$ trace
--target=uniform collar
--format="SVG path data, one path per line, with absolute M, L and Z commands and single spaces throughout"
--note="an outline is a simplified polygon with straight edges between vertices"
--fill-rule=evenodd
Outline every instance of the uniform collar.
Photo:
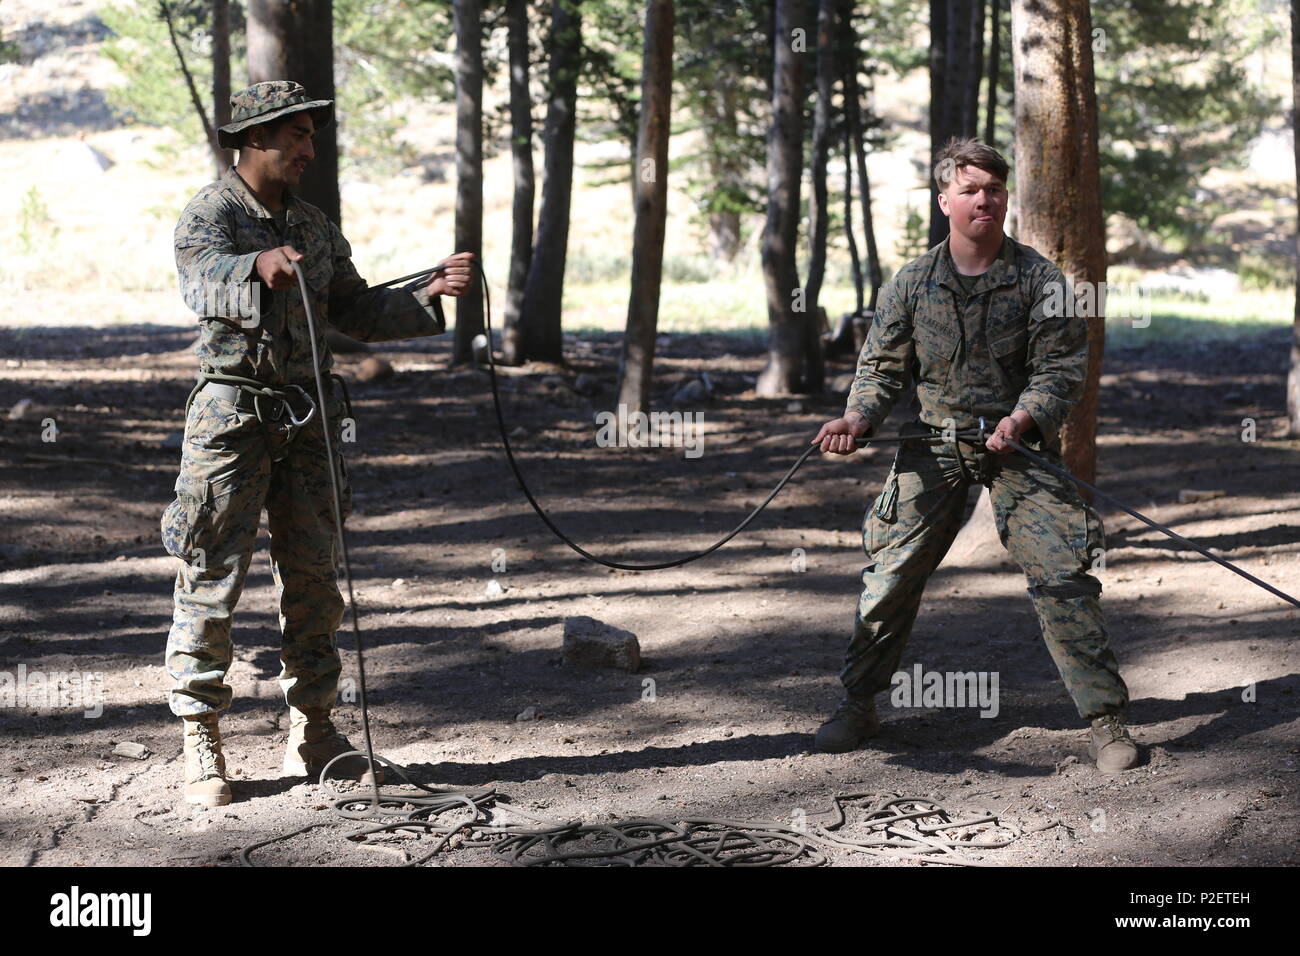
M 222 177 L 221 181 L 253 217 L 261 219 L 272 219 L 273 215 L 257 197 L 251 188 L 231 165 Z M 286 186 L 284 191 L 285 207 L 287 211 L 286 224 L 292 226 L 306 219 L 302 207 L 304 203 Z
M 997 257 L 986 272 L 980 276 L 971 294 L 1013 283 L 1018 279 L 1018 262 L 1019 256 L 1016 241 L 1004 234 L 1004 238 Z M 936 267 L 938 284 L 956 292 L 960 291 L 959 278 L 949 250 L 950 236 L 946 236 L 940 245 Z

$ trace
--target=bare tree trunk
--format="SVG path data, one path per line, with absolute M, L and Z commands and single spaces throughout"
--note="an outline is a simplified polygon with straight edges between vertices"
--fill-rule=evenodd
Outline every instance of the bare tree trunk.
M 315 99 L 334 99 L 332 12 L 332 0 L 295 0 L 291 4 L 278 0 L 249 0 L 247 10 L 248 58 L 249 78 L 252 83 L 284 79 L 296 81 Z M 298 192 L 301 197 L 319 208 L 337 224 L 342 223 L 338 182 L 338 155 L 337 134 L 340 118 L 336 109 L 333 122 L 317 133 L 313 142 L 315 155 L 302 177 Z
M 1001 0 L 989 0 L 989 15 L 991 22 L 991 31 L 987 72 L 988 80 L 986 105 L 984 142 L 996 149 L 995 136 L 995 125 L 998 85 L 1000 81 L 1000 8 Z
M 1020 219 L 1019 238 L 1056 263 L 1073 284 L 1089 283 L 1099 291 L 1106 277 L 1106 255 L 1100 193 L 1097 110 L 1092 55 L 1092 29 L 1088 0 L 1012 0 L 1012 48 L 1016 53 L 1015 157 Z M 1084 396 L 1060 430 L 1065 468 L 1083 480 L 1095 483 L 1097 398 L 1104 347 L 1104 315 L 1087 317 L 1089 354 Z
M 827 173 L 830 144 L 830 123 L 834 73 L 833 38 L 836 27 L 833 5 L 837 0 L 818 0 L 816 84 L 811 162 L 812 193 L 809 206 L 809 217 L 812 227 L 809 264 L 805 284 L 805 305 L 811 314 L 816 314 L 825 271 L 829 223 Z
M 728 147 L 720 150 L 710 150 L 709 161 L 713 178 L 730 192 L 744 179 L 742 161 L 734 147 L 738 134 L 736 111 L 737 90 L 735 80 L 729 71 L 724 69 L 717 72 L 717 94 L 714 104 L 716 111 L 712 119 L 719 134 L 718 139 Z M 710 241 L 710 253 L 715 258 L 727 262 L 734 261 L 740 247 L 740 214 L 734 210 L 718 210 L 709 213 Z
M 961 122 L 963 136 L 976 137 L 979 132 L 979 93 L 984 71 L 984 0 L 970 0 L 965 6 L 964 12 L 968 18 L 967 46 L 964 57 L 968 77 L 961 91 L 963 96 Z
M 864 233 L 867 249 L 868 274 L 871 282 L 871 294 L 866 310 L 873 312 L 884 279 L 874 227 L 874 220 L 871 207 L 870 182 L 867 167 L 858 78 L 859 51 L 856 27 L 852 19 L 852 0 L 844 0 L 844 11 L 841 22 L 841 34 L 844 44 L 844 101 L 847 122 L 857 167 L 864 224 Z
M 1293 326 L 1293 336 L 1290 355 L 1290 368 L 1287 381 L 1286 402 L 1288 427 L 1287 434 L 1292 437 L 1300 437 L 1300 232 L 1297 238 L 1297 270 L 1296 293 Z M 1292 0 L 1290 7 L 1292 34 L 1292 86 L 1293 92 L 1292 121 L 1293 129 L 1300 130 L 1300 52 L 1300 0 Z M 1295 161 L 1297 183 L 1300 184 L 1300 133 L 1294 137 Z
M 802 391 L 812 394 L 823 392 L 825 385 L 822 309 L 819 300 L 825 270 L 829 221 L 827 177 L 826 165 L 829 159 L 831 103 L 834 80 L 834 58 L 835 0 L 817 0 L 816 45 L 816 83 L 817 95 L 814 112 L 812 164 L 813 193 L 809 211 L 812 228 L 808 282 L 805 287 L 804 312 L 804 368 Z
M 755 386 L 757 394 L 769 396 L 796 392 L 801 390 L 806 326 L 809 314 L 796 299 L 802 297 L 796 261 L 796 250 L 802 159 L 802 110 L 805 60 L 808 31 L 803 0 L 776 0 L 773 48 L 772 118 L 767 140 L 768 210 L 762 252 L 769 320 L 769 359 Z M 803 48 L 797 51 L 793 47 L 802 40 Z
M 861 316 L 865 307 L 865 285 L 853 222 L 853 167 L 855 148 L 853 140 L 854 131 L 848 119 L 849 108 L 846 76 L 844 86 L 845 121 L 843 127 L 843 153 L 845 165 L 844 191 L 843 195 L 845 230 L 851 262 L 851 271 L 855 288 L 855 314 Z
M 212 67 L 213 79 L 212 86 L 214 127 L 219 128 L 230 123 L 230 103 L 231 87 L 230 64 L 230 35 L 229 0 L 212 0 Z M 215 161 L 218 179 L 234 161 L 234 152 L 218 147 Z
M 931 164 L 935 154 L 950 137 L 972 137 L 976 135 L 980 53 L 982 49 L 983 0 L 931 0 L 931 107 Z M 937 186 L 930 179 L 931 211 L 929 243 L 932 248 L 948 235 L 948 222 L 937 204 Z
M 527 0 L 507 0 L 506 14 L 508 27 L 510 110 L 511 118 L 511 144 L 514 175 L 514 189 L 512 209 L 512 249 L 502 341 L 502 359 L 507 365 L 519 364 L 522 358 L 520 319 L 523 308 L 523 299 L 532 253 L 535 180 L 532 147 L 533 134 L 529 85 L 529 57 Z
M 544 132 L 545 164 L 542 202 L 535 246 L 526 283 L 521 323 L 525 358 L 561 362 L 563 358 L 561 314 L 572 186 L 576 109 L 576 80 L 581 62 L 581 21 L 578 0 L 552 0 L 552 44 L 549 73 L 551 90 Z
M 948 0 L 929 0 L 929 25 L 930 39 L 929 62 L 930 100 L 929 109 L 930 145 L 928 166 L 932 168 L 935 156 L 947 137 L 945 123 L 944 100 L 946 89 L 945 77 L 947 66 Z M 932 248 L 947 235 L 948 223 L 937 203 L 937 190 L 932 177 L 927 176 L 930 194 L 930 214 L 928 243 Z
M 455 220 L 455 247 L 457 251 L 470 251 L 481 260 L 482 246 L 483 185 L 482 152 L 482 98 L 483 76 L 481 12 L 480 0 L 455 0 L 453 10 L 456 37 L 457 171 L 457 190 Z M 473 339 L 484 331 L 481 283 L 471 282 L 469 289 L 456 300 L 454 363 L 472 362 L 474 356 Z
M 641 109 L 638 140 L 634 239 L 628 316 L 620 365 L 619 404 L 626 404 L 630 411 L 647 411 L 649 404 L 657 325 L 667 206 L 668 150 L 670 134 L 674 13 L 673 0 L 647 0 L 643 62 Z

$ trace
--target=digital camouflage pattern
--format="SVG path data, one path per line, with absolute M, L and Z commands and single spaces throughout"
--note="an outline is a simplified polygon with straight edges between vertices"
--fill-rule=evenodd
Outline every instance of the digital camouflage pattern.
M 969 488 L 975 481 L 988 486 L 1000 540 L 1025 572 L 1046 645 L 1080 714 L 1085 720 L 1125 710 L 1129 698 L 1110 644 L 1099 601 L 1102 585 L 1089 571 L 1105 540 L 1101 517 L 1082 500 L 1072 482 L 1057 476 L 1013 453 L 1004 456 L 963 444 L 903 441 L 881 493 L 866 514 L 862 528 L 864 550 L 872 562 L 862 573 L 863 587 L 841 679 L 850 697 L 862 698 L 889 688 L 917 615 L 926 581 L 947 552 L 960 527 Z M 1039 456 L 1060 467 L 1060 456 L 1038 445 Z
M 175 228 L 174 247 L 181 291 L 187 306 L 199 316 L 200 337 L 196 350 L 203 371 L 251 377 L 271 386 L 298 384 L 314 394 L 311 345 L 299 289 L 271 290 L 260 282 L 253 265 L 260 252 L 288 244 L 304 255 L 302 265 L 317 326 L 322 372 L 328 373 L 334 359 L 323 334 L 328 325 L 360 341 L 382 341 L 437 334 L 445 330 L 445 321 L 438 298 L 427 293 L 427 278 L 396 289 L 369 289 L 352 264 L 350 246 L 337 227 L 319 209 L 286 192 L 286 227 L 282 229 L 232 166 L 222 178 L 203 188 L 186 206 Z
M 239 133 L 250 126 L 266 123 L 295 112 L 311 110 L 315 128 L 319 130 L 332 122 L 332 100 L 312 100 L 300 84 L 285 79 L 254 84 L 235 93 L 230 98 L 231 122 L 218 129 L 219 145 L 225 148 L 239 148 L 240 142 Z
M 280 683 L 291 707 L 332 708 L 341 667 L 334 636 L 345 606 L 336 583 L 336 543 L 330 482 L 319 415 L 291 436 L 284 428 L 262 425 L 255 414 L 201 392 L 189 409 L 175 499 L 162 517 L 162 540 L 169 553 L 183 560 L 175 581 L 173 622 L 167 642 L 166 667 L 174 682 L 170 700 L 173 713 L 183 716 L 222 710 L 231 704 L 232 691 L 223 679 L 232 660 L 231 616 L 243 590 L 264 506 L 269 519 L 271 568 L 281 596 L 279 614 L 282 638 Z M 334 402 L 330 414 L 344 516 L 351 511 L 351 487 L 341 453 L 341 403 Z
M 333 708 L 341 665 L 334 636 L 344 608 L 336 580 L 336 546 L 331 487 L 320 415 L 300 429 L 287 430 L 285 421 L 260 423 L 255 413 L 201 391 L 188 411 L 176 497 L 162 517 L 162 542 L 182 563 L 175 581 L 173 622 L 166 649 L 166 667 L 174 682 L 169 706 L 179 716 L 221 711 L 231 703 L 231 689 L 223 680 L 232 660 L 231 621 L 248 572 L 263 508 L 269 517 L 271 565 L 280 595 L 282 686 L 291 707 Z M 213 284 L 248 282 L 258 253 L 287 243 L 300 250 L 319 332 L 329 325 L 361 340 L 376 341 L 435 334 L 446 328 L 437 297 L 430 298 L 422 280 L 401 289 L 369 290 L 351 263 L 348 242 L 317 208 L 289 196 L 284 232 L 232 168 L 222 179 L 204 188 L 186 207 L 176 228 L 175 249 L 182 291 L 200 321 L 199 360 L 204 371 L 248 376 L 275 387 L 294 383 L 316 398 L 306 320 L 299 292 L 262 290 L 261 306 L 250 316 L 247 297 L 212 295 Z M 328 409 L 345 517 L 350 511 L 350 485 L 341 452 L 342 403 L 332 398 Z M 321 336 L 322 373 L 331 368 L 332 354 Z
M 982 415 L 992 426 L 1018 408 L 1030 413 L 1048 449 L 1059 450 L 1059 430 L 1072 407 L 1082 398 L 1088 353 L 1086 320 L 1080 316 L 1050 316 L 1049 300 L 1061 301 L 1065 280 L 1059 268 L 1036 251 L 1006 235 L 998 257 L 965 298 L 949 253 L 948 239 L 902 267 L 881 292 L 871 329 L 862 350 L 847 405 L 878 428 L 913 379 L 917 385 L 913 408 L 922 422 L 940 429 L 950 417 L 959 429 L 976 427 Z
M 1099 601 L 1102 585 L 1089 571 L 1104 545 L 1102 521 L 1068 479 L 1060 478 L 1014 453 L 1000 455 L 962 443 L 926 443 L 914 440 L 901 443 L 889 478 L 863 522 L 863 546 L 871 564 L 865 569 L 854 629 L 841 677 L 850 698 L 862 698 L 889 688 L 917 614 L 927 579 L 946 554 L 959 529 L 969 488 L 977 481 L 989 488 L 1000 540 L 1025 573 L 1045 641 L 1082 718 L 1124 711 L 1129 698 L 1112 651 Z M 903 267 L 882 292 L 871 331 L 861 353 L 847 408 L 861 413 L 877 430 L 911 380 L 916 382 L 915 408 L 919 423 L 937 430 L 975 428 L 983 416 L 990 428 L 1017 408 L 1027 410 L 1035 424 L 1020 441 L 1060 468 L 1059 428 L 1082 395 L 1088 355 L 1085 318 L 1049 315 L 1048 300 L 1065 288 L 1061 271 L 1033 249 L 1005 236 L 998 258 L 965 296 L 948 250 L 948 239 Z

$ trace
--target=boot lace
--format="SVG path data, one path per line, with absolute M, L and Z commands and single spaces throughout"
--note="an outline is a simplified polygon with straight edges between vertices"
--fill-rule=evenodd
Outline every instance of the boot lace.
M 203 722 L 197 722 L 197 732 L 194 736 L 194 749 L 198 758 L 200 769 L 204 777 L 218 776 L 216 752 L 217 740 L 215 729 Z
M 1112 742 L 1130 739 L 1122 720 L 1117 714 L 1108 714 L 1098 719 L 1098 728 L 1106 733 Z

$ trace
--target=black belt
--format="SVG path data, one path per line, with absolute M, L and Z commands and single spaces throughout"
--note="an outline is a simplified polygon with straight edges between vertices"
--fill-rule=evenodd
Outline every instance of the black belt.
M 264 424 L 282 424 L 290 430 L 304 426 L 315 416 L 317 409 L 316 403 L 304 388 L 295 384 L 283 386 L 268 386 L 255 379 L 241 376 L 202 372 L 186 403 L 186 412 L 197 394 L 205 392 L 238 408 L 255 412 L 259 421 Z M 352 409 L 346 383 L 339 374 L 330 374 L 330 378 L 338 383 L 342 393 L 347 416 L 352 417 Z M 297 408 L 305 408 L 305 412 L 300 415 Z
M 316 415 L 316 403 L 302 387 L 295 385 L 276 387 L 240 383 L 234 385 L 208 380 L 203 383 L 200 390 L 232 404 L 241 409 L 254 411 L 259 421 L 268 424 L 284 422 L 288 427 L 298 428 L 307 424 Z M 295 405 L 306 410 L 301 414 L 296 410 Z

